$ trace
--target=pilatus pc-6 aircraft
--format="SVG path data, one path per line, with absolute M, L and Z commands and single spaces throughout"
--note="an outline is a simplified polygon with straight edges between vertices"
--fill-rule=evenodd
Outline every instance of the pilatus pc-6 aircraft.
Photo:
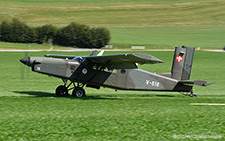
M 68 95 L 68 91 L 73 89 L 72 96 L 77 97 L 82 97 L 86 96 L 83 88 L 84 86 L 93 88 L 100 89 L 101 86 L 115 89 L 126 90 L 149 91 L 164 91 L 187 92 L 188 96 L 195 97 L 197 96 L 193 92 L 193 85 L 206 86 L 213 83 L 212 82 L 200 81 L 189 81 L 191 72 L 194 53 L 195 48 L 183 46 L 181 47 L 183 48 L 175 47 L 174 58 L 171 73 L 158 74 L 139 69 L 138 70 L 137 64 L 148 64 L 163 63 L 163 61 L 157 58 L 150 55 L 138 53 L 129 54 L 107 55 L 102 55 L 103 52 L 100 52 L 96 57 L 95 55 L 97 51 L 95 51 L 89 56 L 78 56 L 56 55 L 51 55 L 49 54 L 44 57 L 27 57 L 19 60 L 24 64 L 32 68 L 32 71 L 56 77 L 62 79 L 64 84 L 57 87 L 55 92 L 57 96 L 64 96 Z M 71 81 L 68 85 L 67 81 Z

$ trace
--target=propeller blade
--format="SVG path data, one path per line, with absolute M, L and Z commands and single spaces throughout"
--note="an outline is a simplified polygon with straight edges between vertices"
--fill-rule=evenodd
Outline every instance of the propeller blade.
M 30 59 L 30 57 L 28 57 L 28 51 L 24 53 L 26 54 L 23 56 L 26 56 L 19 61 L 24 64 L 23 66 L 21 63 L 21 72 L 20 70 L 21 76 L 22 81 L 25 77 L 25 72 L 26 74 L 26 78 L 30 78 L 29 77 L 30 70 L 29 67 L 25 68 L 27 66 L 24 65 L 30 66 L 31 66 Z M 30 46 L 29 49 L 30 51 Z

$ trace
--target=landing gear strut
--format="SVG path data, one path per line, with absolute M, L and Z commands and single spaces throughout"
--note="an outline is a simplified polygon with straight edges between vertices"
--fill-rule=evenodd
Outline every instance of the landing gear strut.
M 195 93 L 194 95 L 192 91 L 188 96 L 193 97 L 197 97 L 197 95 Z
M 197 95 L 193 94 L 193 90 L 191 90 L 191 93 L 187 96 L 193 97 L 197 97 Z
M 84 97 L 86 96 L 85 91 L 83 88 L 85 84 L 80 85 L 78 82 L 76 86 L 75 83 L 76 82 L 72 82 L 68 85 L 67 86 L 67 82 L 68 81 L 64 80 L 63 79 L 64 85 L 61 85 L 57 87 L 55 92 L 56 94 L 56 96 L 67 96 L 69 95 L 68 91 L 69 93 L 69 90 L 73 90 L 72 92 L 72 96 L 75 97 L 79 97 L 77 98 Z M 68 88 L 72 85 L 70 84 L 73 84 L 73 87 L 72 88 Z
M 189 93 L 185 93 L 179 92 L 183 95 L 193 97 L 197 97 L 197 95 L 193 93 L 193 90 L 191 90 L 190 93 L 188 92 Z

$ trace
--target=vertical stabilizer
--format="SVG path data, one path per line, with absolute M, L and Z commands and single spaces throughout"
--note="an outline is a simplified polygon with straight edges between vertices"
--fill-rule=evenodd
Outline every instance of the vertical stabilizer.
M 190 78 L 191 71 L 192 67 L 193 60 L 195 48 L 191 47 L 182 46 L 182 48 L 176 47 L 175 48 L 173 63 L 171 72 L 172 76 L 171 77 L 178 80 L 189 80 Z

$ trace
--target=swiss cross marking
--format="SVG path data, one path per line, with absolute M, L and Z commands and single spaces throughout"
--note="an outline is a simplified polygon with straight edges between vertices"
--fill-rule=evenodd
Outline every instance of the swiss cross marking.
M 184 56 L 179 55 L 176 56 L 176 61 L 180 63 L 181 61 L 182 63 L 183 57 Z

